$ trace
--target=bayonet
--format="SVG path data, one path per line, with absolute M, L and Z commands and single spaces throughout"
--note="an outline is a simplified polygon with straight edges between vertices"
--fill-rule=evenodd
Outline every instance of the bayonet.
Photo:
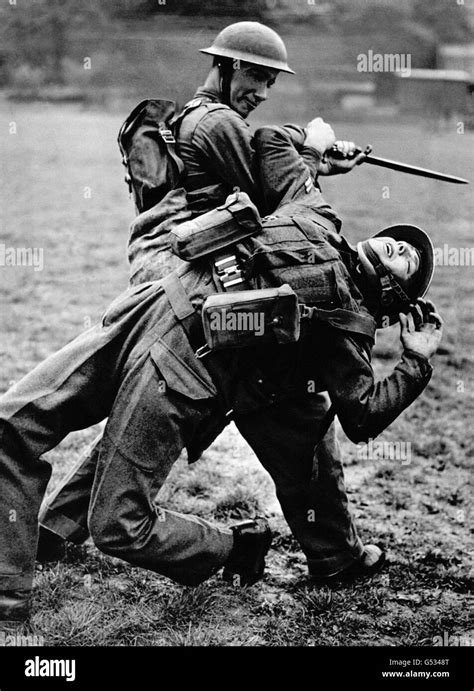
M 468 180 L 436 171 L 396 161 L 378 157 L 371 155 L 372 147 L 368 146 L 365 151 L 365 156 L 360 162 L 360 164 L 365 163 L 405 173 L 439 180 L 459 184 L 469 184 Z M 325 153 L 334 158 L 342 158 L 341 153 L 337 148 L 334 147 Z M 363 150 L 357 149 L 354 155 L 356 155 Z

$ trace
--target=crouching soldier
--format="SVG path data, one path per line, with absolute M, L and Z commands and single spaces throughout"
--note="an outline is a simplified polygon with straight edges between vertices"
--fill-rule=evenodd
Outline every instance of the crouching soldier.
M 394 227 L 352 249 L 329 219 L 320 192 L 311 184 L 315 171 L 297 152 L 287 130 L 265 127 L 256 136 L 262 183 L 279 206 L 273 217 L 265 218 L 261 232 L 240 242 L 233 250 L 237 260 L 231 283 L 235 285 L 239 273 L 248 289 L 277 288 L 286 296 L 292 287 L 301 303 L 299 336 L 281 345 L 276 321 L 272 338 L 245 348 L 214 350 L 206 348 L 201 312 L 208 298 L 225 289 L 230 277 L 205 259 L 184 265 L 161 281 L 146 283 L 124 293 L 107 310 L 101 322 L 42 363 L 0 399 L 0 618 L 17 620 L 27 616 L 38 536 L 38 512 L 52 469 L 40 456 L 57 445 L 69 432 L 95 424 L 108 416 L 90 502 L 89 527 L 94 542 L 102 551 L 185 584 L 199 584 L 223 567 L 227 580 L 237 575 L 243 584 L 251 584 L 263 576 L 264 558 L 270 543 L 270 529 L 263 518 L 239 530 L 220 528 L 202 519 L 159 508 L 153 500 L 183 448 L 203 449 L 215 435 L 216 421 L 223 426 L 232 418 L 273 477 L 284 513 L 312 568 L 312 528 L 306 511 L 321 499 L 313 495 L 313 480 L 322 467 L 313 467 L 314 445 L 327 423 L 327 413 L 302 419 L 290 414 L 287 425 L 302 456 L 291 459 L 280 457 L 267 433 L 275 421 L 325 390 L 345 432 L 355 443 L 379 435 L 423 390 L 431 377 L 430 359 L 441 339 L 442 322 L 432 303 L 421 301 L 433 274 L 433 250 L 427 234 L 411 226 Z M 394 322 L 400 312 L 403 354 L 389 377 L 375 383 L 370 357 L 376 325 L 387 319 Z M 334 555 L 328 552 L 328 568 L 348 568 L 368 555 L 357 541 L 345 564 L 330 562 Z M 306 147 L 312 147 L 311 126 L 306 137 Z

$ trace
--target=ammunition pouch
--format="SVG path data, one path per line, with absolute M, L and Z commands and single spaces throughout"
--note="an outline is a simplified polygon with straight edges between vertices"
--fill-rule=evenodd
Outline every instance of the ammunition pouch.
M 192 261 L 206 256 L 219 254 L 227 248 L 261 231 L 262 224 L 259 212 L 246 193 L 237 191 L 228 197 L 223 205 L 191 220 L 183 223 L 170 231 L 169 236 L 170 245 L 173 253 L 186 261 Z
M 297 341 L 300 334 L 300 315 L 297 296 L 290 286 L 286 284 L 275 288 L 250 290 L 233 293 L 219 293 L 207 297 L 202 308 L 202 321 L 206 345 L 198 350 L 197 355 L 201 358 L 212 351 L 230 348 L 242 348 L 268 343 L 286 344 Z

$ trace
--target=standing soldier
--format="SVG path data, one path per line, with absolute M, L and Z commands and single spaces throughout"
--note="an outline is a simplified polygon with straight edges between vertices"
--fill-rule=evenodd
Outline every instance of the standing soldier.
M 251 133 L 246 117 L 268 97 L 268 92 L 280 71 L 294 74 L 287 62 L 287 53 L 283 42 L 276 32 L 256 22 L 240 22 L 226 27 L 203 52 L 213 56 L 213 65 L 203 86 L 198 89 L 180 124 L 177 140 L 177 150 L 185 165 L 183 184 L 186 194 L 174 191 L 152 209 L 138 217 L 132 225 L 129 247 L 131 284 L 159 279 L 180 261 L 169 251 L 168 233 L 173 224 L 207 211 L 223 203 L 235 186 L 248 193 L 262 214 L 274 211 L 275 203 L 260 187 Z M 306 541 L 312 554 L 313 571 L 323 577 L 356 561 L 365 573 L 383 562 L 379 548 L 363 548 L 352 520 L 344 487 L 340 451 L 335 435 L 335 428 L 332 424 L 318 447 L 319 470 L 317 514 Z M 81 544 L 88 536 L 87 517 L 91 489 L 99 452 L 100 436 L 61 485 L 55 490 L 42 512 L 38 558 L 43 561 L 60 557 L 64 550 L 64 539 Z M 326 395 L 321 394 L 287 408 L 285 419 L 289 429 L 287 435 L 278 435 L 278 454 L 290 464 L 295 457 L 308 453 L 317 440 L 318 425 L 313 423 L 324 415 L 328 406 Z M 318 172 L 329 173 L 347 172 L 356 165 L 360 157 L 322 164 L 322 153 L 334 143 L 335 137 L 328 125 L 318 118 L 312 126 L 314 147 L 304 146 L 306 131 L 302 128 L 290 125 L 285 129 L 301 156 L 308 161 L 315 184 Z M 338 227 L 339 220 L 319 194 L 320 213 Z M 282 420 L 268 409 L 266 427 L 282 430 Z M 259 454 L 260 460 L 266 465 L 265 455 L 274 457 L 277 451 L 270 442 Z M 353 144 L 340 141 L 340 148 L 348 154 L 355 148 Z M 291 429 L 307 429 L 307 437 L 291 435 Z M 201 450 L 187 450 L 190 461 L 197 459 Z M 216 425 L 214 438 L 219 434 L 223 425 Z M 319 131 L 318 142 L 314 136 L 315 129 Z

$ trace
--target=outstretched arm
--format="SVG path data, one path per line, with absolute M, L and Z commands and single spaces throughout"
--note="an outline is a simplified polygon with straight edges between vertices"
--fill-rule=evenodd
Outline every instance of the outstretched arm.
M 436 312 L 433 303 L 426 302 L 424 308 L 423 322 L 416 326 L 411 318 L 401 315 L 401 341 L 404 348 L 401 358 L 391 375 L 376 382 L 370 359 L 371 349 L 364 340 L 337 332 L 329 327 L 319 334 L 318 343 L 322 344 L 320 365 L 322 376 L 344 431 L 354 443 L 365 442 L 370 438 L 374 438 L 392 423 L 422 392 L 431 378 L 432 367 L 428 360 L 436 351 L 442 336 L 442 320 Z

